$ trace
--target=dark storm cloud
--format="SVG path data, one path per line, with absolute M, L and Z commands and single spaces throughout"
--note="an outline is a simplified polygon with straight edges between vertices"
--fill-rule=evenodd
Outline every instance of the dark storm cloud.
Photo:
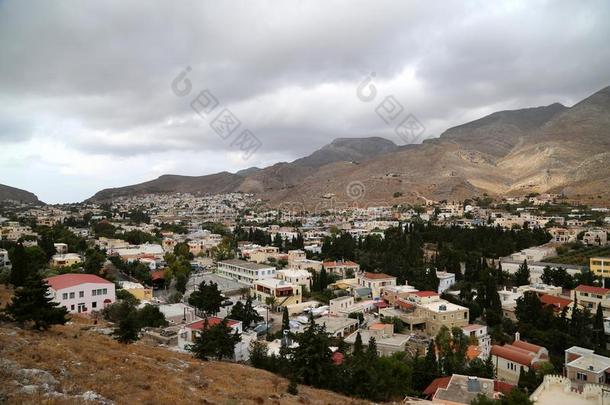
M 148 176 L 144 170 L 130 177 L 129 164 L 142 157 L 171 155 L 158 168 L 172 167 L 175 172 L 198 170 L 191 162 L 182 164 L 181 154 L 193 152 L 209 157 L 232 151 L 189 106 L 190 101 L 198 90 L 208 89 L 264 143 L 262 149 L 244 167 L 300 157 L 339 137 L 378 135 L 401 141 L 376 116 L 373 105 L 363 103 L 354 96 L 357 84 L 372 71 L 381 96 L 393 95 L 426 125 L 426 136 L 437 136 L 448 127 L 497 110 L 561 102 L 568 105 L 609 84 L 610 48 L 605 44 L 610 36 L 610 4 L 604 1 L 450 2 L 377 1 L 275 2 L 233 1 L 154 2 L 0 1 L 0 145 L 13 160 L 21 153 L 44 155 L 50 144 L 58 145 L 52 162 L 45 163 L 70 173 L 81 173 L 79 163 L 99 159 L 127 170 L 123 184 Z M 178 98 L 170 89 L 171 80 L 189 65 L 193 91 L 190 97 Z M 204 158 L 200 158 L 200 174 L 217 169 Z M 226 167 L 238 169 L 241 164 L 233 162 Z

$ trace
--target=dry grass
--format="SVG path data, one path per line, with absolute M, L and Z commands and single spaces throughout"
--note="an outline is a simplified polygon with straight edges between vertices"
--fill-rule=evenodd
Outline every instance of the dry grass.
M 13 325 L 0 324 L 0 402 L 31 404 L 62 404 L 83 403 L 82 399 L 73 397 L 90 390 L 118 404 L 312 404 L 357 404 L 362 402 L 328 392 L 299 385 L 299 396 L 286 395 L 288 382 L 270 373 L 241 365 L 221 362 L 201 362 L 187 355 L 143 344 L 122 345 L 110 338 L 91 330 L 85 319 L 76 320 L 74 324 L 57 326 L 44 333 L 20 329 Z M 33 368 L 49 371 L 59 382 L 55 390 L 70 396 L 55 398 L 42 394 L 27 395 L 19 392 L 20 386 L 15 383 L 16 375 L 1 364 L 7 360 L 17 362 L 20 369 Z
M 12 289 L 11 289 L 3 284 L 0 284 L 0 308 L 6 307 L 5 306 L 9 303 L 10 303 L 12 295 Z

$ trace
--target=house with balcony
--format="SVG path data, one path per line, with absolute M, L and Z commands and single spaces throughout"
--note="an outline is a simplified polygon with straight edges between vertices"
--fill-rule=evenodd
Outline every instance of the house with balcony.
M 395 286 L 396 284 L 396 277 L 382 273 L 362 272 L 358 273 L 356 277 L 358 286 L 362 288 L 367 288 L 371 290 L 371 299 L 381 299 L 381 291 L 384 287 Z
M 597 310 L 598 305 L 602 306 L 604 318 L 610 316 L 610 289 L 600 287 L 584 285 L 580 285 L 571 291 L 571 298 L 573 302 L 576 299 L 579 304 L 588 309 L 594 314 Z
M 267 303 L 271 302 L 274 307 L 278 308 L 282 308 L 289 305 L 298 304 L 302 302 L 302 286 L 286 282 L 286 281 L 274 278 L 267 278 L 254 281 L 251 288 L 251 294 L 259 301 L 263 303 Z
M 323 266 L 328 274 L 336 274 L 343 278 L 347 278 L 348 276 L 357 274 L 360 270 L 360 265 L 352 261 L 337 260 L 339 261 L 327 261 L 323 262 Z

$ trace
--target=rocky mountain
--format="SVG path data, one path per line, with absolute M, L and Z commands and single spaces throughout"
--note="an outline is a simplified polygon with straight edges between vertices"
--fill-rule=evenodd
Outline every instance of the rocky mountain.
M 10 200 L 23 202 L 33 204 L 43 204 L 36 195 L 28 191 L 1 184 L 0 185 L 0 201 L 6 200 Z
M 398 147 L 394 142 L 380 137 L 369 137 L 367 138 L 338 138 L 334 140 L 329 144 L 314 152 L 310 155 L 296 160 L 292 163 L 298 166 L 315 167 L 320 167 L 326 164 L 341 161 L 367 161 L 379 155 L 395 151 Z
M 165 176 L 147 183 L 99 192 L 92 199 L 103 199 L 118 195 L 129 195 L 147 192 L 163 192 L 182 191 L 215 193 L 229 191 L 254 192 L 273 205 L 289 203 L 303 205 L 309 208 L 331 203 L 328 198 L 334 195 L 334 203 L 391 204 L 426 200 L 461 199 L 486 193 L 492 195 L 516 195 L 534 192 L 562 192 L 568 195 L 610 197 L 610 166 L 607 162 L 610 155 L 610 87 L 606 87 L 570 108 L 557 103 L 539 107 L 497 112 L 477 120 L 448 129 L 438 138 L 427 140 L 423 144 L 399 147 L 384 138 L 339 138 L 308 156 L 289 163 L 279 163 L 263 169 L 248 169 L 237 174 L 223 173 L 199 177 Z M 360 190 L 353 194 L 354 184 Z

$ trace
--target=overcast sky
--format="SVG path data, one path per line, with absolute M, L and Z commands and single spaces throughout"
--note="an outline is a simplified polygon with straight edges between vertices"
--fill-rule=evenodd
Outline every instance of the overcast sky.
M 405 143 L 375 114 L 376 103 L 391 94 L 426 127 L 425 137 L 437 137 L 447 128 L 498 110 L 561 103 L 569 105 L 610 84 L 610 1 L 527 1 L 521 2 L 459 1 L 212 1 L 176 2 L 154 1 L 14 1 L 0 1 L 0 183 L 33 191 L 46 203 L 81 201 L 103 188 L 121 186 L 152 179 L 162 174 L 200 175 L 292 160 L 310 153 L 338 137 L 384 136 L 398 143 Z M 242 125 L 225 141 L 208 124 L 222 108 L 227 107 Z M 249 129 L 263 144 L 247 161 L 232 142 L 242 129 Z M 191 101 L 205 88 L 218 100 L 219 106 L 206 117 L 191 110 Z M 356 96 L 357 86 L 373 71 L 378 96 L 373 102 L 365 103 Z M 190 94 L 178 97 L 172 89 L 172 81 L 189 66 Z

